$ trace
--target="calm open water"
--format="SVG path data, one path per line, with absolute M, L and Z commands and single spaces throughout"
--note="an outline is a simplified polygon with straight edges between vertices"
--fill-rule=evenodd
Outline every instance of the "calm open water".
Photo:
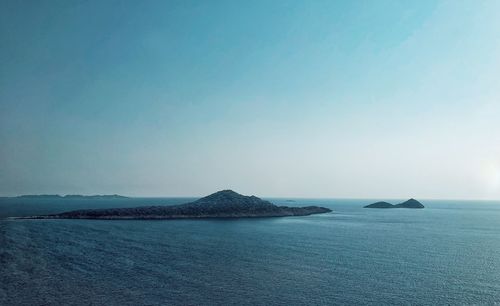
M 433 305 L 456 304 L 500 304 L 500 202 L 422 201 L 426 208 L 422 210 L 399 209 L 381 210 L 360 208 L 376 200 L 298 200 L 289 203 L 282 199 L 271 199 L 274 203 L 282 205 L 318 205 L 332 208 L 335 213 L 302 217 L 226 220 L 118 221 L 79 220 L 0 220 L 0 305 L 239 305 L 424 304 Z M 0 217 L 57 212 L 86 207 L 117 207 L 187 202 L 191 199 L 136 199 L 99 201 L 77 200 L 16 200 L 2 198 L 0 202 Z

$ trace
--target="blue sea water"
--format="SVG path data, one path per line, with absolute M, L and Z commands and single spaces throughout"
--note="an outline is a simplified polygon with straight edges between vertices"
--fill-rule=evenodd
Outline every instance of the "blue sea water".
M 294 203 L 281 199 L 269 199 L 279 205 L 320 205 L 333 209 L 333 213 L 303 217 L 221 220 L 119 221 L 85 220 L 0 220 L 0 305 L 271 305 L 394 304 L 444 305 L 449 304 L 500 304 L 500 202 L 466 201 L 422 201 L 427 208 L 421 210 L 401 209 L 378 210 L 361 208 L 376 200 L 296 199 Z M 0 202 L 0 217 L 56 212 L 87 207 L 118 207 L 157 204 L 172 204 L 186 202 L 190 199 L 133 199 L 98 201 L 72 200 L 19 200 L 2 198 Z

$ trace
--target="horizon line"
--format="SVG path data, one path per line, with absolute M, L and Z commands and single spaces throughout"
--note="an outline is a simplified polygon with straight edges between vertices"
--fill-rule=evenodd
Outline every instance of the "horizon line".
M 456 201 L 500 201 L 500 199 L 486 198 L 455 198 L 433 197 L 417 197 L 413 196 L 405 197 L 368 197 L 334 196 L 306 197 L 308 196 L 259 196 L 251 194 L 251 195 L 266 199 L 293 199 L 316 200 L 326 200 L 330 199 L 341 200 L 400 200 L 404 199 L 417 198 L 421 200 L 433 200 Z M 115 193 L 89 194 L 69 193 L 65 194 L 53 193 L 25 194 L 11 195 L 0 195 L 0 198 L 17 198 L 25 196 L 57 196 L 61 197 L 70 196 L 81 196 L 85 197 L 98 196 L 120 196 L 128 198 L 138 198 L 136 199 L 145 198 L 200 198 L 214 193 L 215 192 L 203 195 L 160 195 L 156 196 L 138 195 L 127 195 Z

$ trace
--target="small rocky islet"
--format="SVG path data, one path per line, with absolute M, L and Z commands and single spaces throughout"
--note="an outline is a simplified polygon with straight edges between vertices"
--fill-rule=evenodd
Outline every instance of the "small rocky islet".
M 371 204 L 364 206 L 364 208 L 382 208 L 380 209 L 389 208 L 405 208 L 416 209 L 420 209 L 424 208 L 424 205 L 418 201 L 412 198 L 404 202 L 397 204 L 393 204 L 386 202 L 382 201 Z
M 77 210 L 56 214 L 28 217 L 30 219 L 133 219 L 187 219 L 210 218 L 236 218 L 269 217 L 304 216 L 332 212 L 328 208 L 313 206 L 300 207 L 278 206 L 254 196 L 245 196 L 230 190 L 223 190 L 189 203 L 169 206 L 151 206 L 127 208 L 117 208 Z

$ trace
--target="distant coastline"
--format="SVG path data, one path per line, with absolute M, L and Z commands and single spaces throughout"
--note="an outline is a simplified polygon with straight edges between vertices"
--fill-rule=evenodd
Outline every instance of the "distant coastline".
M 42 194 L 38 195 L 23 195 L 11 197 L 9 198 L 30 199 L 89 199 L 93 200 L 98 199 L 125 199 L 130 197 L 128 197 L 116 194 L 108 195 L 86 195 L 70 194 L 66 195 L 52 194 Z

